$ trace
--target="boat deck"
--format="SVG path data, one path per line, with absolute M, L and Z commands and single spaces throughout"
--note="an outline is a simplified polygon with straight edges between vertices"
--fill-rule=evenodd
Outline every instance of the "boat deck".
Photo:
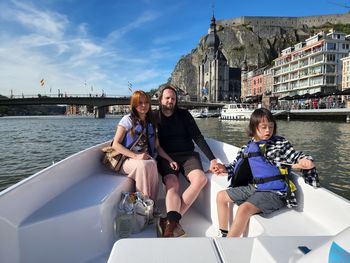
M 74 155 L 1 192 L 0 197 L 0 254 L 1 262 L 106 262 L 112 249 L 111 262 L 116 258 L 121 262 L 198 262 L 196 255 L 200 256 L 200 262 L 233 262 L 232 259 L 246 259 L 250 257 L 259 261 L 261 254 L 267 259 L 278 258 L 277 262 L 287 262 L 289 255 L 299 257 L 301 252 L 297 250 L 296 245 L 306 245 L 312 248 L 350 226 L 350 202 L 322 188 L 315 189 L 304 183 L 302 178 L 297 179 L 299 207 L 295 209 L 284 209 L 267 218 L 257 215 L 252 217 L 243 239 L 217 239 L 218 227 L 216 205 L 215 201 L 217 192 L 227 188 L 227 178 L 207 173 L 208 183 L 190 209 L 184 216 L 181 223 L 188 237 L 175 239 L 156 238 L 155 224 L 149 225 L 145 230 L 126 239 L 118 240 L 115 234 L 114 224 L 117 213 L 117 205 L 123 191 L 135 191 L 133 181 L 124 176 L 117 176 L 100 162 L 102 144 Z M 229 145 L 207 139 L 212 151 L 222 163 L 230 162 L 238 149 Z M 276 254 L 276 249 L 270 249 L 270 244 L 277 244 L 283 244 L 279 250 L 289 252 L 284 261 Z M 164 187 L 160 187 L 158 206 L 164 213 Z M 204 170 L 208 170 L 209 162 L 200 152 Z M 181 187 L 187 187 L 188 183 L 182 178 Z M 195 256 L 189 259 L 183 260 L 188 253 Z M 121 248 L 126 249 L 123 253 L 115 253 Z M 176 250 L 182 253 L 174 252 L 173 243 L 177 246 Z M 237 208 L 236 205 L 232 211 L 232 218 Z M 126 256 L 133 257 L 123 261 Z M 216 261 L 204 261 L 211 258 Z

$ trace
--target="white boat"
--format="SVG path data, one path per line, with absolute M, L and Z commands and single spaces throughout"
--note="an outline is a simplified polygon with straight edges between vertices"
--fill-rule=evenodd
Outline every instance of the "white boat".
M 205 118 L 218 117 L 220 116 L 220 112 L 217 110 L 210 110 L 207 108 L 202 108 L 198 109 L 194 109 L 190 110 L 189 111 L 194 118 Z
M 133 181 L 123 176 L 117 176 L 100 162 L 102 154 L 101 148 L 109 143 L 104 143 L 75 154 L 0 192 L 0 262 L 4 263 L 31 262 L 35 263 L 46 262 L 147 262 L 211 262 L 327 262 L 330 257 L 343 256 L 343 262 L 348 262 L 350 249 L 350 202 L 323 188 L 315 189 L 304 183 L 303 179 L 294 174 L 293 179 L 298 187 L 299 208 L 295 209 L 284 209 L 267 218 L 257 215 L 251 218 L 243 238 L 217 238 L 218 225 L 215 200 L 217 191 L 227 188 L 227 178 L 208 174 L 208 183 L 181 221 L 188 237 L 184 238 L 156 238 L 155 225 L 150 225 L 143 231 L 128 238 L 118 240 L 114 233 L 114 224 L 117 213 L 116 207 L 123 191 L 134 191 Z M 233 159 L 238 149 L 233 146 L 210 139 L 207 140 L 211 148 L 220 161 L 226 163 Z M 159 208 L 164 202 L 164 189 L 160 186 Z M 208 169 L 209 163 L 201 152 L 204 169 Z M 298 247 L 312 250 L 305 256 Z M 184 179 L 181 185 L 187 185 Z M 237 208 L 233 207 L 233 215 Z
M 232 104 L 227 104 L 222 108 L 221 113 L 221 119 L 226 120 L 243 120 L 250 119 L 250 117 L 255 108 L 255 106 L 251 104 L 241 103 L 230 103 Z
M 193 110 L 189 110 L 190 114 L 195 118 L 203 118 L 207 117 L 205 115 L 205 113 L 203 109 L 191 109 Z

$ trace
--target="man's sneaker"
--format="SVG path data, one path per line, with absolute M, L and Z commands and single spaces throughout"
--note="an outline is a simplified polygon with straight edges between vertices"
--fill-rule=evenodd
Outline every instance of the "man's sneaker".
M 173 232 L 173 237 L 186 237 L 187 235 L 186 233 L 183 229 L 179 223 L 178 222 Z
M 167 221 L 167 220 L 166 216 L 165 218 L 161 217 L 157 217 L 159 218 L 156 218 L 157 224 L 157 236 L 159 237 L 163 237 L 163 236 L 165 229 Z

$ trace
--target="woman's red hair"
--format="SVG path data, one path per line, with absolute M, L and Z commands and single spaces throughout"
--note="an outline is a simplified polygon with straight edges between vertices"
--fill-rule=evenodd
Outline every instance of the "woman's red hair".
M 133 126 L 134 127 L 136 126 L 136 122 L 139 121 L 141 122 L 139 115 L 136 109 L 140 102 L 141 98 L 144 98 L 149 105 L 149 109 L 147 113 L 146 114 L 146 122 L 152 123 L 153 127 L 156 127 L 153 125 L 155 125 L 151 107 L 151 101 L 149 96 L 143 91 L 142 91 L 138 90 L 140 91 L 135 91 L 132 95 L 130 99 L 130 107 L 131 115 Z M 134 129 L 131 130 L 132 134 L 134 133 Z M 144 125 L 146 124 L 141 124 Z

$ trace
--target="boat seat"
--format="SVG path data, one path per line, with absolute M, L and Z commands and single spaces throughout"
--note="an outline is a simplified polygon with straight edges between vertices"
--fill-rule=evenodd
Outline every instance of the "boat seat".
M 329 240 L 332 237 L 326 236 L 294 236 L 282 237 L 260 236 L 258 237 L 236 238 L 216 238 L 215 241 L 216 246 L 221 257 L 221 262 L 229 263 L 240 262 L 277 262 L 281 263 L 294 262 L 298 262 L 304 255 L 300 249 L 297 248 L 300 246 L 304 246 L 312 250 L 314 250 Z M 315 261 L 308 261 L 311 262 L 324 262 L 316 259 Z
M 271 236 L 278 235 L 294 236 L 315 235 L 326 236 L 337 233 L 329 233 L 329 224 L 321 224 L 321 220 L 314 215 L 312 216 L 303 212 L 303 206 L 308 205 L 307 198 L 315 198 L 319 189 L 315 189 L 311 187 L 306 186 L 303 193 L 299 193 L 297 197 L 299 201 L 299 207 L 295 209 L 284 208 L 271 214 L 266 217 L 259 215 L 255 215 L 251 217 L 249 225 L 245 231 L 244 236 Z M 212 198 L 215 203 L 216 192 L 226 189 L 228 185 L 227 178 L 226 176 L 217 176 L 212 174 L 208 174 Z M 212 220 L 214 225 L 218 226 L 216 211 L 216 207 L 211 207 Z M 325 218 L 327 213 L 326 209 L 320 211 L 319 215 L 321 218 Z M 304 184 L 303 179 L 299 178 L 296 184 Z M 233 210 L 233 216 L 239 206 L 234 205 Z M 315 197 L 311 196 L 315 194 Z M 340 227 L 339 231 L 341 231 Z
M 168 238 L 164 239 L 158 238 L 143 239 L 122 239 L 116 242 L 114 245 L 108 260 L 108 263 L 121 262 L 135 263 L 144 262 L 165 262 L 169 263 L 188 262 L 193 262 L 210 263 L 221 262 L 216 249 L 212 238 L 200 237 L 188 237 L 184 238 Z
M 52 218 L 91 207 L 103 205 L 115 192 L 128 191 L 132 191 L 129 190 L 133 183 L 129 178 L 122 176 L 116 176 L 115 173 L 106 170 L 102 173 L 93 175 L 83 179 L 82 181 L 77 183 L 53 199 L 48 202 L 43 206 L 28 217 L 21 225 L 26 225 Z M 116 204 L 119 199 L 115 199 Z
M 223 262 L 227 263 L 242 262 L 294 262 L 303 258 L 304 254 L 297 247 L 304 246 L 312 250 L 316 250 L 320 246 L 332 238 L 328 236 L 313 236 L 275 237 L 259 236 L 261 237 L 235 238 L 215 238 L 203 237 L 171 238 L 167 239 L 151 238 L 145 242 L 145 239 L 121 239 L 115 243 L 108 259 L 107 263 L 120 262 L 136 263 L 141 262 L 166 262 L 170 263 L 185 262 L 197 262 L 206 263 Z M 174 247 L 176 247 L 176 251 L 181 251 L 181 253 L 174 253 Z M 318 262 L 317 258 L 312 262 Z M 327 259 L 328 254 L 323 258 Z M 136 249 L 130 249 L 131 247 Z M 137 253 L 132 252 L 137 251 Z
M 124 176 L 116 176 L 113 171 L 106 169 L 101 169 L 99 173 L 88 176 L 75 184 L 51 200 L 50 200 L 24 220 L 19 226 L 18 233 L 26 240 L 33 236 L 40 235 L 40 238 L 30 246 L 25 246 L 24 250 L 29 249 L 22 254 L 28 256 L 28 262 L 56 262 L 48 259 L 43 259 L 45 255 L 36 255 L 31 253 L 31 251 L 45 251 L 46 255 L 54 254 L 54 250 L 59 249 L 74 259 L 74 255 L 79 255 L 78 251 L 89 251 L 88 255 L 100 255 L 93 262 L 105 261 L 109 251 L 105 251 L 105 255 L 101 255 L 101 251 L 107 247 L 111 248 L 116 239 L 114 235 L 114 224 L 117 213 L 117 205 L 123 191 L 134 191 L 134 182 L 130 179 Z M 84 242 L 93 238 L 96 242 Z M 78 225 L 75 220 L 80 220 Z

